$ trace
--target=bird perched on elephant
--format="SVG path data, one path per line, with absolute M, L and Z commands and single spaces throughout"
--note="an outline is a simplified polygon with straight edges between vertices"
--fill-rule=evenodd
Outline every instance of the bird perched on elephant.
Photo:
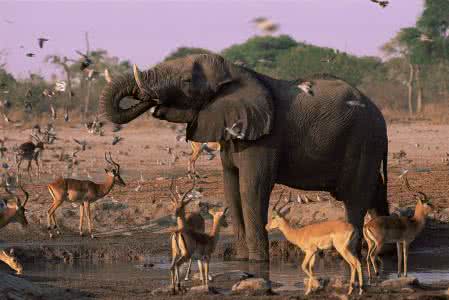
M 329 76 L 317 76 L 313 78 L 312 93 L 306 93 L 297 87 L 303 80 L 290 81 L 274 79 L 228 61 L 219 55 L 209 54 L 198 54 L 161 63 L 146 71 L 141 71 L 134 65 L 133 73 L 114 78 L 104 89 L 100 98 L 100 107 L 105 116 L 115 124 L 126 124 L 149 110 L 155 118 L 176 123 L 187 123 L 187 139 L 198 142 L 220 141 L 225 198 L 231 212 L 235 238 L 236 258 L 257 261 L 269 260 L 268 238 L 266 230 L 270 195 L 276 183 L 299 189 L 328 191 L 338 200 L 344 202 L 348 221 L 361 231 L 367 209 L 374 209 L 379 216 L 388 214 L 386 189 L 387 181 L 387 137 L 385 120 L 377 107 L 361 92 L 343 80 Z M 121 107 L 120 102 L 126 97 L 134 97 L 138 102 L 129 108 Z

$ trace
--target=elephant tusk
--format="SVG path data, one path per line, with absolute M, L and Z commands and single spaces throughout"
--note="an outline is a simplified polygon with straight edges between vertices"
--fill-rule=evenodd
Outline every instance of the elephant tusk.
M 133 67 L 133 72 L 135 80 L 139 88 L 142 92 L 146 92 L 145 91 L 143 87 L 142 83 L 140 79 L 140 72 L 136 64 L 134 64 Z

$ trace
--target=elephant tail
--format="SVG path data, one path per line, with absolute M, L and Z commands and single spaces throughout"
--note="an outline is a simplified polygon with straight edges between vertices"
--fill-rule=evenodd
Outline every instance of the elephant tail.
M 387 196 L 388 173 L 387 169 L 388 167 L 388 145 L 386 145 L 383 155 L 381 163 L 380 171 L 379 194 L 380 194 L 378 200 L 377 209 L 376 209 L 378 214 L 381 215 L 389 215 L 389 206 Z

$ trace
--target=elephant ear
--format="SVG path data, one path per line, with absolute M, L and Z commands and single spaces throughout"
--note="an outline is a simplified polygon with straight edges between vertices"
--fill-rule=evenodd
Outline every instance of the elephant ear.
M 268 89 L 252 74 L 246 74 L 237 80 L 233 79 L 231 83 L 228 82 L 224 88 L 217 90 L 217 93 L 213 100 L 201 109 L 196 116 L 195 120 L 190 123 L 187 128 L 187 139 L 200 142 L 223 141 L 233 139 L 239 139 L 249 141 L 256 140 L 270 133 L 273 126 L 274 112 L 272 97 Z

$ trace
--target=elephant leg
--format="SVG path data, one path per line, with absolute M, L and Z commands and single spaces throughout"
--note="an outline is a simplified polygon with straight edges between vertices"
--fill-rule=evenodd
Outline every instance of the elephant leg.
M 350 145 L 345 157 L 343 173 L 339 183 L 339 190 L 345 204 L 347 221 L 353 225 L 358 232 L 358 240 L 356 250 L 359 260 L 361 257 L 361 240 L 364 222 L 364 218 L 368 210 L 375 202 L 378 192 L 379 169 L 383 156 L 379 149 L 379 145 L 372 141 L 367 141 L 359 136 L 353 136 L 351 140 L 355 140 L 354 144 Z
M 249 256 L 248 255 L 248 249 L 246 244 L 245 233 L 245 227 L 240 194 L 239 185 L 239 180 L 238 169 L 230 167 L 223 167 L 224 192 L 226 203 L 229 205 L 232 217 L 234 237 L 235 238 L 236 260 L 247 260 Z
M 250 261 L 269 261 L 269 252 L 268 235 L 265 227 L 268 221 L 268 211 L 270 196 L 274 183 L 274 175 L 276 174 L 274 166 L 276 159 L 274 155 L 260 157 L 255 151 L 249 151 L 248 156 L 242 159 L 243 163 L 239 170 L 240 192 L 242 203 L 246 237 Z

